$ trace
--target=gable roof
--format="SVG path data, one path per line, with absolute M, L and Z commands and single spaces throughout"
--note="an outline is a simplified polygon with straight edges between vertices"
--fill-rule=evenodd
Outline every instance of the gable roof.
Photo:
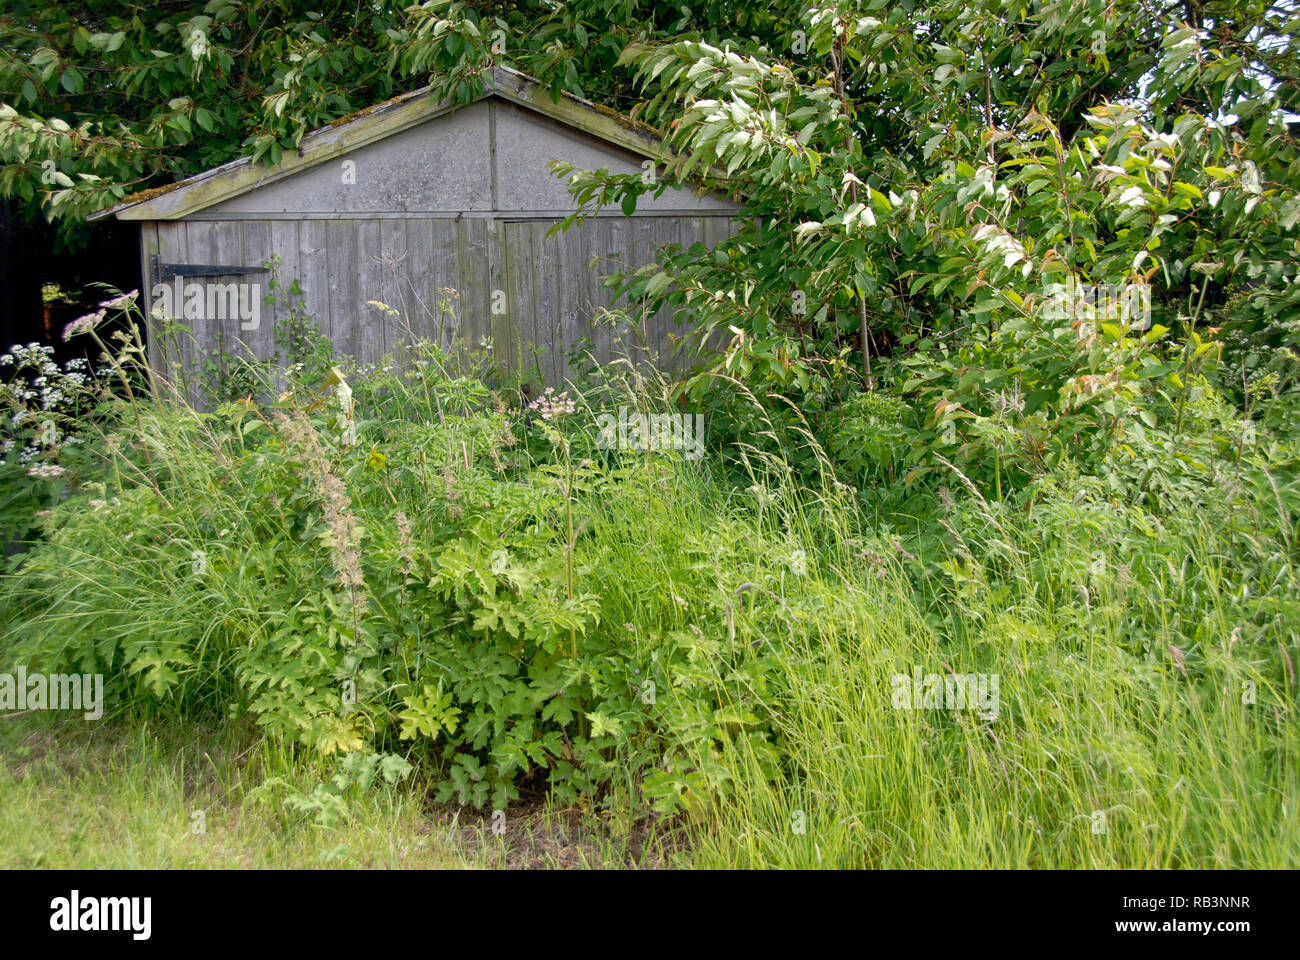
M 459 109 L 467 104 L 453 101 L 433 102 L 426 87 L 363 110 L 354 115 L 306 134 L 298 151 L 286 153 L 275 167 L 255 162 L 246 156 L 173 184 L 143 192 L 89 216 L 90 221 L 112 216 L 122 220 L 176 220 L 342 156 L 357 149 Z M 487 82 L 475 101 L 497 97 L 648 159 L 671 161 L 675 159 L 657 134 L 625 117 L 566 92 L 557 103 L 536 80 L 510 67 L 494 66 L 488 70 Z

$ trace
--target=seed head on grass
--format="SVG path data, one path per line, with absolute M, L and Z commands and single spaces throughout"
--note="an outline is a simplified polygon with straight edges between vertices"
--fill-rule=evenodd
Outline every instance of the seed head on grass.
M 341 585 L 349 590 L 358 609 L 364 607 L 364 576 L 361 564 L 360 540 L 361 534 L 345 484 L 332 473 L 324 448 L 314 427 L 301 411 L 296 411 L 291 419 L 277 412 L 276 421 L 289 444 L 302 450 L 309 477 L 315 492 L 323 507 L 324 519 L 330 532 L 332 563 Z

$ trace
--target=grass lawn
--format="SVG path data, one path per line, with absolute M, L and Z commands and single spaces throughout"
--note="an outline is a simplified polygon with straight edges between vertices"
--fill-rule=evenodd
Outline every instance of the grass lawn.
M 359 793 L 344 820 L 324 826 L 282 804 L 284 791 L 256 787 L 264 781 L 310 787 L 312 780 L 287 757 L 271 753 L 252 731 L 168 724 L 164 727 L 85 723 L 46 715 L 10 716 L 0 727 L 0 869 L 233 869 L 342 868 L 362 869 L 603 868 L 686 865 L 681 836 L 656 836 L 650 828 L 638 827 L 630 838 L 617 832 L 617 826 L 577 808 L 559 809 L 537 800 L 513 803 L 494 833 L 492 815 L 430 803 L 426 785 L 409 782 Z

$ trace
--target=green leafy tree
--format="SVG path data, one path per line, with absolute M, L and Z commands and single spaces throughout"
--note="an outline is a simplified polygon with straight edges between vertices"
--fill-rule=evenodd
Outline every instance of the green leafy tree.
M 626 293 L 687 314 L 698 337 L 728 344 L 716 365 L 693 384 L 707 390 L 721 374 L 803 397 L 819 410 L 860 389 L 882 384 L 913 402 L 932 448 L 1000 472 L 981 433 L 1008 404 L 1048 433 L 1030 443 L 1035 461 L 1085 454 L 1102 456 L 1120 432 L 1123 406 L 1142 393 L 1141 382 L 1164 377 L 1169 391 L 1183 390 L 1187 363 L 1160 350 L 1158 340 L 1172 330 L 1181 336 L 1183 357 L 1205 358 L 1213 330 L 1235 324 L 1240 346 L 1253 337 L 1289 345 L 1296 318 L 1297 163 L 1293 130 L 1297 20 L 1288 9 L 1257 4 L 958 2 L 887 4 L 876 2 L 808 5 L 779 47 L 748 39 L 717 45 L 696 40 L 631 44 L 623 54 L 648 96 L 642 115 L 668 129 L 682 160 L 659 187 L 693 178 L 744 195 L 752 215 L 733 239 L 710 251 L 698 246 L 622 280 Z M 1151 314 L 1132 324 L 1117 312 L 1064 310 L 1050 291 L 1107 287 L 1146 290 Z M 565 170 L 586 207 L 625 202 L 646 188 L 634 178 Z

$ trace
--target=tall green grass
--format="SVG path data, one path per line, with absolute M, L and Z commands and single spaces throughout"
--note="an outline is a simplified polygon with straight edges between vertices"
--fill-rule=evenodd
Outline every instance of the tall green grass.
M 1136 556 L 1131 541 L 1100 549 L 1075 511 L 1030 521 L 987 509 L 987 530 L 958 533 L 966 548 L 943 559 L 947 580 L 915 582 L 896 557 L 834 548 L 804 586 L 817 612 L 772 618 L 755 629 L 780 657 L 769 695 L 783 775 L 771 779 L 767 757 L 740 743 L 728 756 L 739 788 L 696 839 L 698 865 L 772 867 L 1113 868 L 1293 867 L 1300 863 L 1294 669 L 1295 620 L 1268 614 L 1268 571 L 1255 571 L 1214 522 L 1189 511 L 1168 518 L 1147 556 Z M 998 673 L 1001 709 L 991 722 L 970 711 L 896 709 L 891 703 L 891 678 L 918 666 L 926 673 Z
M 626 404 L 662 410 L 669 393 L 629 373 L 590 390 L 558 436 L 516 423 L 523 439 L 503 441 L 497 421 L 507 403 L 474 380 L 440 369 L 409 377 L 403 370 L 353 383 L 366 411 L 361 440 L 336 467 L 366 534 L 361 543 L 369 593 L 364 635 L 376 637 L 377 677 L 437 676 L 443 631 L 467 629 L 458 608 L 433 628 L 405 598 L 424 578 L 397 576 L 406 549 L 392 516 L 400 509 L 417 530 L 416 550 L 436 575 L 449 540 L 462 537 L 467 550 L 550 551 L 573 596 L 593 596 L 597 611 L 584 633 L 569 633 L 584 711 L 563 732 L 585 738 L 595 723 L 613 722 L 616 735 L 595 735 L 579 806 L 612 835 L 630 837 L 646 823 L 690 826 L 696 865 L 752 867 L 1258 867 L 1299 865 L 1295 647 L 1300 628 L 1291 516 L 1266 486 L 1217 504 L 1214 496 L 1158 513 L 1090 478 L 1059 471 L 1003 503 L 991 502 L 955 468 L 937 510 L 922 517 L 867 515 L 806 426 L 742 439 L 700 463 L 648 451 L 596 451 L 592 414 Z M 333 716 L 323 680 L 303 693 L 293 672 L 305 655 L 357 643 L 357 623 L 319 597 L 342 597 L 315 501 L 284 480 L 286 448 L 259 442 L 273 418 L 231 406 L 212 414 L 142 403 L 123 429 L 135 452 L 109 452 L 107 479 L 49 514 L 49 538 L 0 585 L 5 654 L 62 666 L 82 658 L 132 665 L 122 712 L 180 731 L 191 721 L 243 723 L 273 666 L 276 688 L 309 703 L 308 724 Z M 922 674 L 998 676 L 998 711 L 905 709 L 893 702 L 894 677 Z M 446 756 L 416 744 L 406 754 L 419 768 L 414 785 L 380 787 L 398 818 L 446 773 Z M 249 769 L 300 823 L 311 766 Z M 534 790 L 566 787 L 562 749 L 532 770 Z M 292 731 L 269 726 L 257 749 L 300 763 Z M 485 502 L 477 526 L 448 525 L 446 507 L 508 497 L 506 505 Z M 518 725 L 525 709 L 501 704 L 501 724 Z M 163 846 L 153 858 L 188 863 L 186 851 Z M 191 576 L 193 551 L 202 551 L 207 575 Z M 154 827 L 168 835 L 184 820 L 179 813 Z M 165 779 L 180 805 L 184 774 Z M 103 780 L 101 790 L 132 790 L 131 781 Z M 164 747 L 145 762 L 165 764 Z

